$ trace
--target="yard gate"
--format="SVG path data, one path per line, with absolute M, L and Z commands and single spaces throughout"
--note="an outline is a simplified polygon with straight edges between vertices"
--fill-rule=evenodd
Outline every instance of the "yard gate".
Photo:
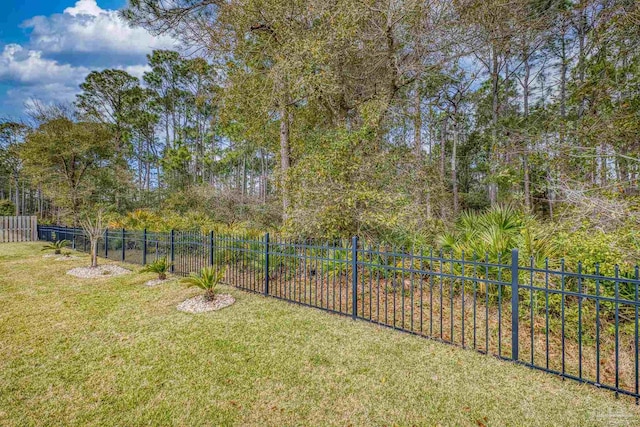
M 38 240 L 37 227 L 37 216 L 0 216 L 0 243 L 36 241 Z

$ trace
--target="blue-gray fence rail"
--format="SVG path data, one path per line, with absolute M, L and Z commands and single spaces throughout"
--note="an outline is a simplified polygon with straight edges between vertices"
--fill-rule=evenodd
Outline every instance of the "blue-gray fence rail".
M 210 265 L 225 269 L 225 282 L 238 288 L 370 322 L 492 355 L 560 376 L 610 390 L 639 400 L 638 315 L 639 306 L 638 289 L 640 283 L 637 266 L 633 272 L 622 274 L 616 265 L 612 274 L 604 275 L 597 264 L 590 272 L 580 264 L 572 271 L 566 268 L 563 261 L 551 267 L 549 260 L 521 259 L 516 249 L 506 259 L 460 255 L 456 258 L 442 253 L 425 252 L 414 253 L 360 243 L 357 238 L 336 244 L 321 244 L 270 238 L 268 234 L 261 238 L 174 231 L 164 233 L 122 230 L 107 230 L 99 245 L 99 255 L 109 259 L 143 265 L 161 257 L 170 259 L 173 273 L 185 275 Z M 88 251 L 90 245 L 82 230 L 56 226 L 41 226 L 38 231 L 41 241 L 69 240 L 75 250 Z

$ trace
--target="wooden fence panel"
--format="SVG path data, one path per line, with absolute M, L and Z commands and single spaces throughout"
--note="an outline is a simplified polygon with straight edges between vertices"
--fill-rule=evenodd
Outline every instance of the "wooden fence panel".
M 0 243 L 19 242 L 36 241 L 38 240 L 37 231 L 37 216 L 2 216 L 0 219 Z

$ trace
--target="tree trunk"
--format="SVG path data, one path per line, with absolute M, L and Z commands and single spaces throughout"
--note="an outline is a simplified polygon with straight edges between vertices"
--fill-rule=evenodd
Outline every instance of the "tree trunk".
M 440 146 L 441 144 L 440 157 L 440 191 L 444 192 L 446 186 L 445 183 L 445 174 L 446 152 L 447 126 L 447 117 L 444 117 L 442 124 L 441 139 Z M 445 203 L 441 199 L 440 207 L 441 215 L 441 219 L 444 220 L 446 219 L 446 207 Z
M 523 150 L 522 156 L 523 160 L 524 190 L 524 200 L 525 210 L 527 213 L 531 211 L 530 175 L 529 167 L 528 150 L 529 141 L 528 140 L 528 131 L 529 103 L 530 83 L 529 83 L 531 71 L 531 65 L 529 59 L 528 49 L 525 47 L 524 51 L 525 73 L 522 86 L 523 86 L 523 98 L 525 122 L 525 126 L 527 126 L 524 133 L 525 139 L 522 144 Z
M 19 180 L 17 175 L 14 175 L 15 187 L 15 212 L 16 216 L 17 216 L 21 215 L 21 211 L 20 206 L 21 208 L 20 195 L 19 184 Z
M 495 151 L 497 144 L 497 131 L 499 107 L 499 63 L 498 58 L 497 49 L 494 45 L 492 49 L 492 64 L 491 68 L 492 88 L 492 138 L 489 156 L 489 162 L 490 178 L 493 179 L 496 173 L 495 166 L 496 161 L 495 156 Z M 490 203 L 493 207 L 497 202 L 498 190 L 495 182 L 489 182 L 489 195 Z
M 91 266 L 92 268 L 97 267 L 98 263 L 97 257 L 98 249 L 98 239 L 94 238 L 91 241 Z
M 567 29 L 566 18 L 563 17 L 561 40 L 561 54 L 560 63 L 561 67 L 560 72 L 560 115 L 561 119 L 559 135 L 560 143 L 562 146 L 565 142 L 566 128 L 566 118 L 567 82 L 568 63 L 567 56 L 566 35 Z
M 601 185 L 606 187 L 607 183 L 608 168 L 607 165 L 607 152 L 606 143 L 602 141 L 600 149 L 600 165 Z
M 290 152 L 289 129 L 289 123 L 290 117 L 286 102 L 284 102 L 280 109 L 281 118 L 280 125 L 280 144 L 281 166 L 281 188 L 282 196 L 283 218 L 284 222 L 288 219 L 289 201 L 289 197 L 287 185 L 287 177 L 290 164 Z
M 552 178 L 551 170 L 550 167 L 547 171 L 547 197 L 549 212 L 549 218 L 553 221 L 554 211 L 554 201 L 555 195 Z
M 454 117 L 453 130 L 452 146 L 451 157 L 451 178 L 452 182 L 453 202 L 453 210 L 454 218 L 457 216 L 459 208 L 458 194 L 457 175 L 457 148 L 459 133 L 458 128 L 457 117 Z
M 422 115 L 420 93 L 417 87 L 414 92 L 414 175 L 416 178 L 415 195 L 416 199 L 415 202 L 419 207 L 424 196 L 425 209 L 427 214 L 428 219 L 430 215 L 429 196 L 429 191 L 428 184 L 424 178 L 424 170 L 422 146 Z

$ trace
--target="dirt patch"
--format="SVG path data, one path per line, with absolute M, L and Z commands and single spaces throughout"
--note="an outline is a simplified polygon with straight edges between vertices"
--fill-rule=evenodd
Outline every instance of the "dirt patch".
M 231 305 L 236 301 L 231 295 L 225 294 L 216 295 L 214 301 L 207 301 L 203 295 L 199 295 L 190 299 L 186 300 L 176 307 L 180 311 L 191 313 L 200 313 L 218 310 L 222 309 Z
M 118 276 L 126 274 L 131 273 L 131 271 L 122 267 L 115 265 L 101 265 L 97 267 L 80 267 L 69 270 L 67 274 L 75 276 L 81 278 L 105 278 Z

